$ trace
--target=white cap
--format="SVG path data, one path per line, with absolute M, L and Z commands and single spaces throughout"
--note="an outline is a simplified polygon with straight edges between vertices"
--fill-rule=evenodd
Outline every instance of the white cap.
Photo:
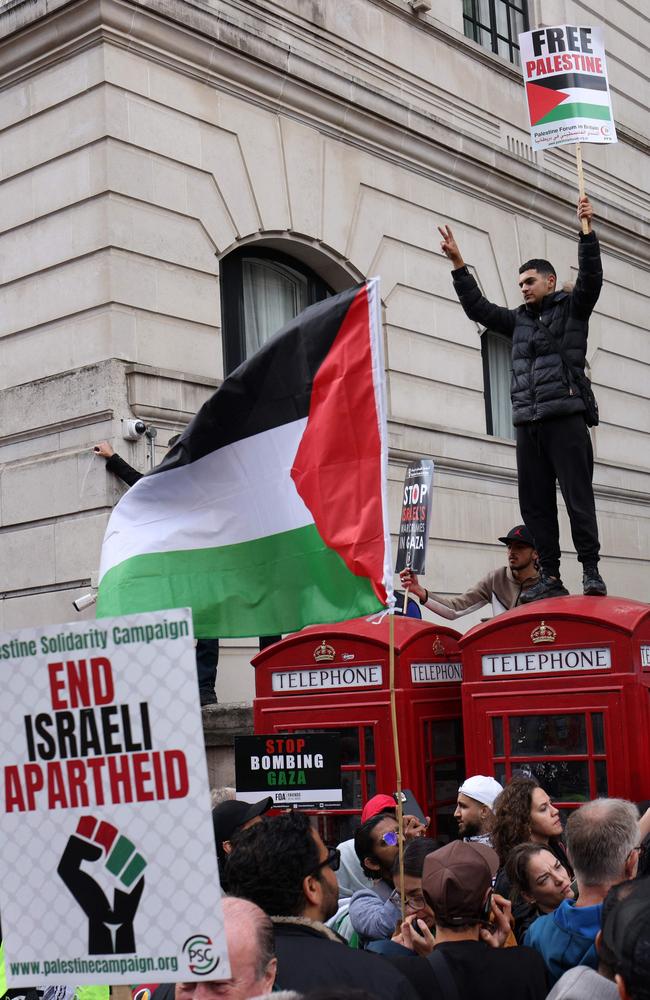
M 487 806 L 492 810 L 494 801 L 503 790 L 501 784 L 492 777 L 483 775 L 475 775 L 466 779 L 463 784 L 459 787 L 459 792 Z

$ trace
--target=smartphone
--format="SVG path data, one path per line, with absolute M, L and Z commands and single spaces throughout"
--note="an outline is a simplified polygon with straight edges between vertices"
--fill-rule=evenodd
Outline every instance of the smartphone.
M 411 923 L 411 928 L 416 935 L 424 939 L 424 934 L 420 927 L 420 918 L 415 918 Z
M 404 815 L 411 815 L 417 818 L 422 824 L 426 825 L 426 818 L 416 798 L 411 790 L 406 789 L 399 793 L 396 792 L 392 794 L 397 803 L 399 794 L 401 795 L 402 811 Z

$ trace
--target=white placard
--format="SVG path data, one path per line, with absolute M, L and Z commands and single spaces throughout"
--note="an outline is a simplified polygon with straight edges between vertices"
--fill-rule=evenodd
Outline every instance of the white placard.
M 433 663 L 411 663 L 411 675 L 412 683 L 419 684 L 441 683 L 462 681 L 463 677 L 462 662 Z
M 611 652 L 608 646 L 562 650 L 552 650 L 482 655 L 482 673 L 484 677 L 490 677 L 508 675 L 516 675 L 520 676 L 537 673 L 562 673 L 589 670 L 603 670 L 611 668 Z
M 520 53 L 526 93 L 532 144 L 535 150 L 578 142 L 613 143 L 617 138 L 608 85 L 603 30 L 599 27 L 563 25 L 536 29 L 519 35 Z
M 348 666 L 306 669 L 283 671 L 276 671 L 272 673 L 272 688 L 273 692 L 286 693 L 293 691 L 299 691 L 325 689 L 352 688 L 371 686 L 381 686 L 383 678 L 381 665 L 357 665 Z
M 641 645 L 640 649 L 641 665 L 644 668 L 650 668 L 650 645 Z
M 7 978 L 11 986 L 157 982 L 228 978 L 230 974 L 224 935 L 190 611 L 183 609 L 18 631 L 0 635 L 0 678 L 2 686 L 0 900 Z

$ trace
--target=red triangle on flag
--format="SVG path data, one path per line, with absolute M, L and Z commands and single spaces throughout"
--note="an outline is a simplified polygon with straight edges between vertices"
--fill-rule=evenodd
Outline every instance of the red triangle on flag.
M 531 125 L 535 125 L 550 112 L 567 98 L 570 95 L 564 91 L 552 89 L 529 82 L 526 85 L 528 105 Z

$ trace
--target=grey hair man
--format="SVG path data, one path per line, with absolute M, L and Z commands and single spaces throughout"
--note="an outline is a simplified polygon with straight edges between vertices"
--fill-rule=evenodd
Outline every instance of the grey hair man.
M 595 940 L 601 925 L 603 900 L 612 886 L 635 877 L 638 864 L 640 835 L 637 808 L 633 803 L 620 799 L 602 799 L 587 803 L 570 815 L 565 831 L 568 854 L 575 871 L 578 890 L 578 900 L 564 900 L 554 912 L 538 918 L 527 931 L 523 942 L 540 952 L 546 963 L 550 978 L 554 983 L 566 970 L 582 964 L 597 970 L 598 962 Z
M 232 897 L 225 897 L 222 902 L 226 938 L 231 969 L 230 980 L 176 983 L 174 1000 L 247 1000 L 271 992 L 276 978 L 277 962 L 274 952 L 274 933 L 272 921 L 258 906 L 248 900 Z M 164 1000 L 158 996 L 160 988 L 156 992 L 156 1000 Z

